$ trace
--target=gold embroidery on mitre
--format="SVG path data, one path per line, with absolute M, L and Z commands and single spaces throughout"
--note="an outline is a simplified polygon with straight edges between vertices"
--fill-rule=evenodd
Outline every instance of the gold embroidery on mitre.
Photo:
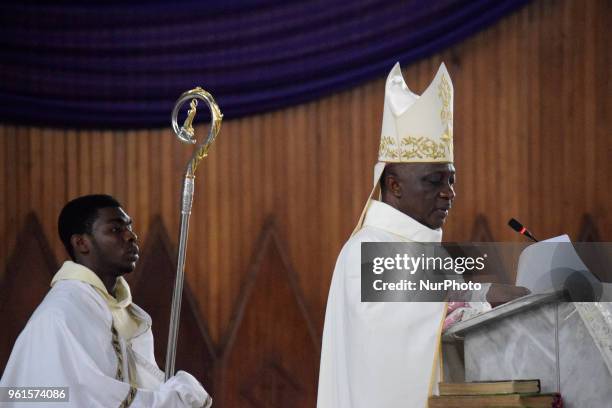
M 431 159 L 429 160 L 447 159 L 452 160 L 452 127 L 448 126 L 446 132 L 441 136 L 439 141 L 423 136 L 407 136 L 401 139 L 401 146 L 397 146 L 393 138 L 388 136 L 382 136 L 379 156 L 379 160 L 384 161 L 399 160 L 403 162 L 415 159 Z
M 406 160 L 417 159 L 430 159 L 435 160 L 450 156 L 450 144 L 451 140 L 446 133 L 441 137 L 442 141 L 438 142 L 426 137 L 421 137 L 407 136 L 402 139 L 401 153 L 400 154 L 402 159 Z
M 438 95 L 442 102 L 442 108 L 440 113 L 441 119 L 443 125 L 447 125 L 452 124 L 453 116 L 451 109 L 451 89 L 449 83 L 444 73 L 441 78 L 440 82 L 438 86 Z
M 379 154 L 379 157 L 383 158 L 397 159 L 399 158 L 398 151 L 395 141 L 392 137 L 387 136 L 383 136 L 381 139 Z

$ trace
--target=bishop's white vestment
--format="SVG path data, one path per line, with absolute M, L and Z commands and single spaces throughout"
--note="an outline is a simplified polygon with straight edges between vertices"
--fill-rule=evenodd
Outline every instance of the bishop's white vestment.
M 98 277 L 90 270 L 81 265 L 67 261 L 53 279 L 51 289 L 31 317 L 16 342 L 0 382 L 1 387 L 69 387 L 69 403 L 52 403 L 52 407 L 118 407 L 122 406 L 139 407 L 201 407 L 206 400 L 206 407 L 210 406 L 211 399 L 191 375 L 181 372 L 164 383 L 164 375 L 155 362 L 150 316 L 132 302 L 126 282 L 120 277 L 117 283 L 127 296 L 122 305 L 109 295 Z M 24 408 L 28 407 L 39 408 L 45 404 L 38 402 L 22 402 L 2 403 L 2 407 Z M 126 401 L 129 394 L 131 403 L 127 406 Z
M 426 408 L 428 395 L 437 380 L 438 371 L 436 361 L 441 327 L 445 312 L 445 302 L 386 302 L 375 303 L 361 302 L 361 242 L 441 242 L 442 230 L 432 230 L 387 204 L 370 199 L 362 227 L 347 242 L 339 255 L 333 275 L 326 311 L 319 379 L 317 408 Z

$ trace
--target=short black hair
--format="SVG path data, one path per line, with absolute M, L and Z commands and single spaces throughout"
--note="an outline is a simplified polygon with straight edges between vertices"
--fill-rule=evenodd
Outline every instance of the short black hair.
M 68 202 L 61 211 L 58 218 L 58 231 L 60 238 L 70 257 L 74 260 L 74 250 L 70 241 L 73 234 L 78 234 L 91 233 L 93 224 L 97 218 L 97 212 L 99 208 L 116 207 L 121 207 L 121 204 L 113 197 L 109 195 L 99 194 L 87 195 L 76 198 Z

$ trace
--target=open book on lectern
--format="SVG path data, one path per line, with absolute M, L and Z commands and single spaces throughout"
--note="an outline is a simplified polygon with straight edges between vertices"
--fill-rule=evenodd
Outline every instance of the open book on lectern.
M 599 278 L 590 271 L 576 251 L 568 235 L 564 235 L 552 238 L 532 244 L 523 250 L 519 258 L 516 285 L 526 287 L 534 294 L 539 294 L 565 290 L 573 301 L 612 301 L 610 284 L 602 284 Z

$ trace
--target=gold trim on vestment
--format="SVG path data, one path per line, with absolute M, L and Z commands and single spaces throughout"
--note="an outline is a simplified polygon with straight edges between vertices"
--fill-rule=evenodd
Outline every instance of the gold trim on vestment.
M 137 393 L 137 388 L 131 386 L 127 396 L 126 397 L 122 402 L 119 408 L 128 408 L 134 400 Z
M 429 406 L 429 397 L 431 397 L 433 393 L 433 387 L 435 383 L 436 379 L 436 363 L 439 362 L 440 364 L 440 375 L 442 379 L 443 377 L 442 357 L 441 350 L 441 339 L 443 327 L 447 312 L 448 308 L 448 302 L 444 302 L 444 308 L 438 330 L 437 334 L 437 338 L 435 350 L 436 350 L 433 361 L 432 362 L 432 366 L 429 386 L 427 406 Z
M 118 363 L 116 375 L 116 379 L 122 382 L 126 381 L 125 380 L 123 372 L 123 362 L 124 364 L 123 354 L 117 331 L 113 324 L 111 325 L 112 341 L 112 345 L 116 355 Z M 130 380 L 130 389 L 126 397 L 122 402 L 118 408 L 126 408 L 130 406 L 136 396 L 137 390 L 135 386 L 134 381 L 132 381 L 132 373 L 128 368 L 128 376 Z

